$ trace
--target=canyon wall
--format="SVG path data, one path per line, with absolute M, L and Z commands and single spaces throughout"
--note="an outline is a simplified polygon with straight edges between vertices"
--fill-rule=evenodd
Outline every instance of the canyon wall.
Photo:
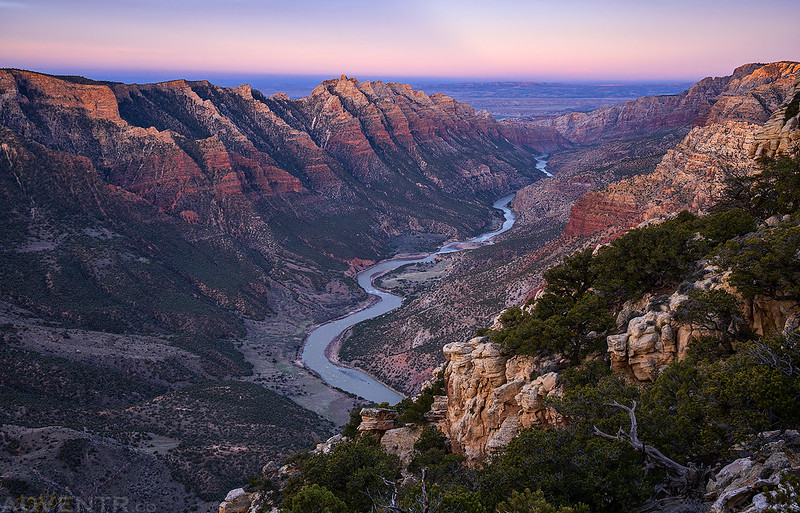
M 799 63 L 777 63 L 765 66 L 744 66 L 725 80 L 721 94 L 705 114 L 694 119 L 696 126 L 672 149 L 668 150 L 653 172 L 615 182 L 602 189 L 587 192 L 572 207 L 567 226 L 559 240 L 562 246 L 570 240 L 604 240 L 643 222 L 664 217 L 685 209 L 704 214 L 715 203 L 724 187 L 725 178 L 733 173 L 751 173 L 759 169 L 755 156 L 793 155 L 799 151 L 797 107 L 800 69 Z M 558 425 L 558 414 L 545 406 L 544 398 L 558 396 L 557 362 L 504 354 L 500 346 L 480 338 L 464 343 L 452 343 L 445 346 L 447 398 L 438 402 L 438 425 L 450 438 L 454 448 L 472 458 L 478 458 L 506 445 L 521 427 Z M 668 297 L 649 297 L 624 306 L 617 316 L 618 332 L 606 339 L 612 368 L 642 382 L 654 380 L 659 370 L 674 361 L 683 359 L 692 340 L 714 333 L 679 322 L 674 314 L 688 296 L 677 291 Z M 795 331 L 799 313 L 796 302 L 757 297 L 749 301 L 739 300 L 743 318 L 756 333 Z M 706 267 L 690 288 L 700 290 L 722 289 L 737 295 L 717 268 Z M 552 188 L 559 181 L 547 178 L 528 189 Z M 517 206 L 540 206 L 525 195 Z M 567 181 L 561 181 L 562 187 L 576 180 L 572 177 Z M 722 83 L 707 80 L 705 86 Z
M 747 67 L 738 68 L 706 113 L 697 117 L 691 130 L 677 146 L 667 152 L 653 172 L 614 183 L 603 189 L 588 192 L 574 204 L 565 234 L 569 236 L 597 236 L 610 237 L 643 221 L 685 209 L 704 214 L 721 197 L 727 177 L 734 174 L 745 175 L 755 172 L 759 165 L 754 156 L 773 156 L 779 152 L 791 154 L 797 151 L 797 112 L 786 114 L 797 95 L 800 64 L 791 62 L 779 62 L 751 69 Z
M 356 270 L 398 251 L 420 251 L 450 237 L 467 237 L 495 222 L 490 201 L 542 176 L 535 168 L 536 153 L 504 138 L 493 119 L 442 95 L 427 96 L 406 86 L 342 78 L 324 82 L 309 97 L 292 101 L 282 94 L 268 98 L 250 87 L 222 88 L 201 80 L 128 85 L 10 69 L 0 70 L 0 343 L 1 416 L 7 425 L 69 426 L 75 429 L 66 448 L 87 453 L 110 443 L 120 449 L 65 470 L 54 462 L 60 446 L 46 443 L 47 459 L 5 452 L 20 490 L 52 490 L 45 480 L 57 481 L 80 494 L 91 495 L 91 480 L 129 465 L 128 453 L 156 453 L 165 467 L 123 475 L 117 494 L 142 503 L 152 502 L 147 488 L 124 486 L 148 478 L 154 494 L 180 495 L 174 503 L 206 508 L 198 498 L 224 493 L 232 480 L 255 473 L 262 458 L 282 458 L 330 432 L 333 425 L 310 410 L 337 420 L 346 418 L 354 399 L 328 387 L 295 361 L 306 330 L 312 324 L 341 315 L 367 297 L 354 281 Z M 37 433 L 12 434 L 16 440 L 34 439 Z M 0 498 L 19 496 L 0 486 Z M 152 478 L 168 469 L 173 479 Z
M 547 168 L 555 176 L 540 179 L 518 191 L 511 205 L 519 217 L 512 231 L 502 235 L 492 255 L 464 253 L 447 257 L 441 279 L 431 289 L 412 296 L 401 309 L 371 323 L 348 340 L 343 347 L 343 357 L 405 391 L 414 392 L 442 360 L 441 347 L 467 338 L 475 329 L 491 323 L 492 316 L 505 307 L 526 301 L 541 284 L 541 273 L 572 251 L 602 242 L 646 220 L 686 209 L 704 213 L 718 197 L 730 172 L 752 172 L 759 164 L 751 157 L 762 131 L 772 131 L 789 141 L 793 122 L 782 117 L 792 100 L 800 70 L 799 63 L 781 62 L 766 65 L 754 64 L 739 67 L 728 77 L 704 79 L 681 95 L 645 98 L 619 106 L 539 121 L 504 120 L 499 126 L 507 138 L 543 151 L 558 150 L 550 156 Z M 764 135 L 760 144 L 770 144 L 774 135 Z
M 413 231 L 433 234 L 433 238 L 465 237 L 492 221 L 492 212 L 486 202 L 542 176 L 535 168 L 535 152 L 504 138 L 495 119 L 443 95 L 428 96 L 403 84 L 359 81 L 345 77 L 323 82 L 308 97 L 293 101 L 280 94 L 268 98 L 246 85 L 224 89 L 205 81 L 178 80 L 153 84 L 123 84 L 5 69 L 0 71 L 0 122 L 5 146 L 28 146 L 19 153 L 36 153 L 33 147 L 40 144 L 63 159 L 80 158 L 96 179 L 93 195 L 120 194 L 154 207 L 160 221 L 170 224 L 190 245 L 201 239 L 239 247 L 239 258 L 260 267 L 260 296 L 239 300 L 241 312 L 255 311 L 257 301 L 268 305 L 261 313 L 282 312 L 295 317 L 331 317 L 362 294 L 345 274 L 353 263 L 375 261 L 403 247 L 398 238 Z M 201 294 L 229 308 L 237 302 L 195 275 Z M 45 210 L 60 191 L 34 200 Z

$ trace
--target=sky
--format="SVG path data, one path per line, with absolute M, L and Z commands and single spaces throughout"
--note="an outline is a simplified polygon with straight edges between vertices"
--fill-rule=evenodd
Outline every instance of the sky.
M 133 82 L 179 78 L 209 78 L 228 75 L 307 75 L 316 77 L 403 78 L 411 79 L 564 81 L 568 82 L 693 81 L 706 76 L 724 76 L 743 63 L 800 59 L 800 0 L 368 0 L 0 0 L 0 66 Z

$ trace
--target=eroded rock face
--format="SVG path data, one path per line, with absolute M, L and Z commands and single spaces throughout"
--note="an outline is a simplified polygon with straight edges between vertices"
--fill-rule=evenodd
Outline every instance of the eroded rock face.
M 344 76 L 323 83 L 307 98 L 291 101 L 283 94 L 268 98 L 247 86 L 224 88 L 202 81 L 177 80 L 153 84 L 109 84 L 70 80 L 27 71 L 0 69 L 0 123 L 23 138 L 53 149 L 89 159 L 104 180 L 156 206 L 162 212 L 199 228 L 221 230 L 272 256 L 281 249 L 272 236 L 276 225 L 292 233 L 321 220 L 327 222 L 339 215 L 364 217 L 358 228 L 388 238 L 410 230 L 436 232 L 452 237 L 485 221 L 487 210 L 479 208 L 475 193 L 508 193 L 542 175 L 535 168 L 535 151 L 509 142 L 501 133 L 495 119 L 443 95 L 428 96 L 405 85 L 362 82 Z M 434 214 L 400 206 L 421 202 L 432 205 L 444 204 L 435 196 L 457 194 L 473 205 L 446 213 L 451 207 L 434 207 Z M 372 239 L 362 248 L 348 247 L 346 257 L 371 254 L 379 245 Z M 316 232 L 296 235 L 303 245 L 312 245 L 320 236 Z M 386 195 L 368 193 L 372 187 L 387 187 Z M 336 253 L 335 245 L 325 244 L 325 252 Z
M 358 426 L 358 430 L 362 432 L 369 432 L 381 436 L 387 431 L 395 427 L 395 423 L 398 416 L 397 411 L 385 408 L 363 408 L 361 411 L 362 423 Z
M 628 372 L 639 381 L 654 381 L 659 370 L 673 362 L 685 358 L 691 341 L 702 336 L 715 336 L 719 334 L 680 322 L 674 317 L 680 305 L 688 299 L 688 295 L 676 291 L 673 295 L 656 297 L 648 296 L 634 303 L 626 303 L 617 316 L 617 324 L 626 331 L 606 337 L 609 354 L 610 352 L 612 370 Z M 736 294 L 716 267 L 710 266 L 705 269 L 703 276 L 692 284 L 691 288 L 698 290 L 708 290 L 719 289 Z
M 796 300 L 784 300 L 779 297 L 775 298 L 756 296 L 752 301 L 748 302 L 747 317 L 752 328 L 759 336 L 770 333 L 777 334 L 782 333 L 787 336 L 797 331 L 798 314 L 800 316 L 800 306 Z
M 246 492 L 243 488 L 239 488 L 232 490 L 226 495 L 225 500 L 219 505 L 219 513 L 245 513 L 249 510 L 253 500 L 250 493 Z
M 706 488 L 706 499 L 710 504 L 709 510 L 713 513 L 759 513 L 768 510 L 767 495 L 771 492 L 764 492 L 765 488 L 777 486 L 783 473 L 788 472 L 797 473 L 800 469 L 800 433 L 793 431 L 762 433 L 759 437 L 759 445 L 752 455 L 735 460 L 720 470 L 708 484 Z
M 414 445 L 419 439 L 422 433 L 422 426 L 412 425 L 391 429 L 385 432 L 381 438 L 380 442 L 381 446 L 387 453 L 397 455 L 400 459 L 402 468 L 407 469 L 414 455 Z
M 767 65 L 749 65 L 738 68 L 732 76 L 721 79 L 705 79 L 689 90 L 691 96 L 704 99 L 705 105 L 697 110 L 692 122 L 694 127 L 677 146 L 666 154 L 653 172 L 620 181 L 600 190 L 589 192 L 574 204 L 565 234 L 573 236 L 587 236 L 601 234 L 611 237 L 647 220 L 683 210 L 704 213 L 716 202 L 725 186 L 725 178 L 735 171 L 740 174 L 751 174 L 759 168 L 753 156 L 772 155 L 779 151 L 786 152 L 797 151 L 798 120 L 785 119 L 786 108 L 796 95 L 800 64 L 792 62 L 781 62 Z M 706 96 L 699 95 L 695 88 L 706 88 Z M 579 132 L 574 136 L 581 140 L 589 136 Z M 598 137 L 607 131 L 598 129 Z M 581 125 L 566 123 L 566 127 Z
M 677 294 L 669 298 L 669 302 L 655 306 L 644 315 L 632 318 L 628 323 L 626 332 L 607 337 L 608 350 L 611 356 L 611 368 L 616 371 L 630 371 L 637 380 L 644 381 L 654 381 L 658 370 L 672 362 L 685 356 L 687 347 L 692 334 L 691 328 L 679 326 L 673 318 L 676 308 L 688 297 Z
M 434 396 L 434 400 L 429 411 L 425 413 L 424 417 L 428 421 L 434 423 L 438 423 L 445 420 L 447 417 L 447 405 L 448 403 L 446 394 L 443 396 Z
M 447 396 L 447 416 L 438 425 L 449 436 L 455 450 L 464 454 L 470 459 L 475 459 L 507 445 L 520 429 L 533 426 L 552 426 L 561 422 L 557 414 L 545 405 L 544 400 L 559 393 L 556 386 L 557 375 L 554 371 L 538 375 L 543 363 L 531 357 L 519 356 L 510 357 L 502 351 L 499 345 L 490 342 L 485 338 L 477 337 L 465 343 L 456 343 L 445 345 L 444 350 L 448 363 L 445 373 Z
M 750 156 L 750 151 L 759 125 L 743 121 L 727 121 L 693 129 L 674 149 L 669 150 L 652 173 L 634 177 L 617 182 L 603 189 L 589 192 L 576 202 L 572 209 L 570 221 L 564 233 L 584 236 L 605 233 L 610 236 L 620 233 L 644 221 L 665 216 L 684 209 L 703 214 L 715 203 L 724 189 L 726 177 L 734 170 L 744 174 L 753 173 L 759 165 Z
M 800 63 L 785 61 L 765 65 L 753 63 L 741 66 L 727 77 L 707 77 L 680 94 L 644 97 L 618 105 L 603 108 L 587 113 L 574 113 L 523 123 L 521 129 L 524 134 L 517 137 L 522 143 L 534 134 L 545 142 L 554 145 L 566 141 L 570 143 L 589 144 L 604 140 L 629 137 L 641 134 L 665 131 L 687 125 L 702 126 L 727 120 L 736 119 L 762 124 L 784 100 L 800 72 Z M 548 134 L 547 129 L 553 130 L 555 134 Z
M 692 341 L 704 336 L 720 337 L 721 333 L 679 322 L 674 316 L 681 305 L 689 296 L 677 291 L 671 295 L 657 297 L 647 296 L 638 302 L 627 302 L 617 316 L 617 324 L 626 331 L 606 337 L 612 370 L 627 372 L 640 381 L 654 381 L 659 370 L 675 361 L 679 361 L 686 357 L 688 348 Z M 745 301 L 727 281 L 727 273 L 722 273 L 714 266 L 705 267 L 703 276 L 692 284 L 688 289 L 701 290 L 723 290 L 738 298 L 743 322 L 759 335 L 771 333 L 789 336 L 795 333 L 800 325 L 800 306 L 796 301 L 758 296 L 754 299 Z
M 757 158 L 764 157 L 774 157 L 778 155 L 794 155 L 800 152 L 800 115 L 797 111 L 798 103 L 800 103 L 800 80 L 798 80 L 789 96 L 782 106 L 772 114 L 761 130 L 755 137 L 755 141 L 751 151 L 753 157 Z

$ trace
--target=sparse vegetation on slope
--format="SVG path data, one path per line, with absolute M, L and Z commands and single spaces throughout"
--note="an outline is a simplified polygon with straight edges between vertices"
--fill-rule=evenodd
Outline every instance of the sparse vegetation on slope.
M 377 511 L 413 511 L 424 491 L 425 503 L 438 505 L 428 511 L 489 513 L 515 511 L 595 511 L 632 511 L 649 501 L 670 497 L 693 509 L 701 507 L 707 473 L 745 452 L 756 450 L 759 434 L 800 428 L 800 373 L 800 334 L 795 330 L 757 334 L 746 326 L 741 302 L 757 296 L 798 303 L 794 288 L 798 245 L 794 239 L 799 219 L 794 211 L 782 221 L 766 224 L 741 208 L 698 217 L 686 212 L 658 224 L 632 230 L 601 249 L 578 252 L 544 274 L 548 282 L 541 295 L 524 309 L 511 309 L 500 318 L 505 327 L 489 334 L 509 350 L 537 355 L 565 353 L 573 358 L 559 377 L 560 397 L 546 401 L 565 421 L 562 427 L 524 429 L 500 452 L 470 468 L 455 468 L 445 445 L 431 431 L 421 439 L 415 471 L 427 466 L 426 480 L 417 472 L 416 482 L 394 490 L 399 500 L 373 504 Z M 622 373 L 612 372 L 604 357 L 603 335 L 616 329 L 612 314 L 644 294 L 656 296 L 680 287 L 687 294 L 675 317 L 709 334 L 691 342 L 687 356 L 661 368 L 650 383 L 637 381 Z M 692 274 L 710 261 L 728 271 L 734 294 L 722 289 L 693 289 Z M 788 482 L 774 500 L 797 505 Z M 587 297 L 603 300 L 578 314 Z M 785 211 L 781 199 L 765 216 Z M 387 482 L 384 494 L 393 490 Z

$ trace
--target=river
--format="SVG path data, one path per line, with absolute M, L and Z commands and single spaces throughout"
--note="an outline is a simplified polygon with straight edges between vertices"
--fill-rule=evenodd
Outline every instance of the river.
M 325 355 L 325 350 L 332 341 L 351 326 L 391 311 L 401 306 L 403 297 L 375 288 L 373 281 L 376 276 L 407 264 L 433 261 L 436 255 L 455 252 L 481 245 L 492 244 L 492 238 L 510 229 L 516 220 L 516 215 L 506 206 L 515 195 L 511 194 L 496 201 L 492 206 L 503 211 L 505 219 L 500 229 L 482 234 L 467 241 L 459 241 L 446 244 L 437 251 L 420 258 L 410 259 L 397 258 L 383 261 L 370 268 L 360 272 L 357 277 L 358 283 L 367 293 L 380 298 L 368 307 L 319 326 L 309 333 L 303 348 L 302 361 L 310 369 L 316 373 L 328 384 L 359 396 L 375 403 L 387 402 L 392 405 L 402 400 L 404 396 L 376 380 L 361 370 L 336 365 L 329 361 Z

